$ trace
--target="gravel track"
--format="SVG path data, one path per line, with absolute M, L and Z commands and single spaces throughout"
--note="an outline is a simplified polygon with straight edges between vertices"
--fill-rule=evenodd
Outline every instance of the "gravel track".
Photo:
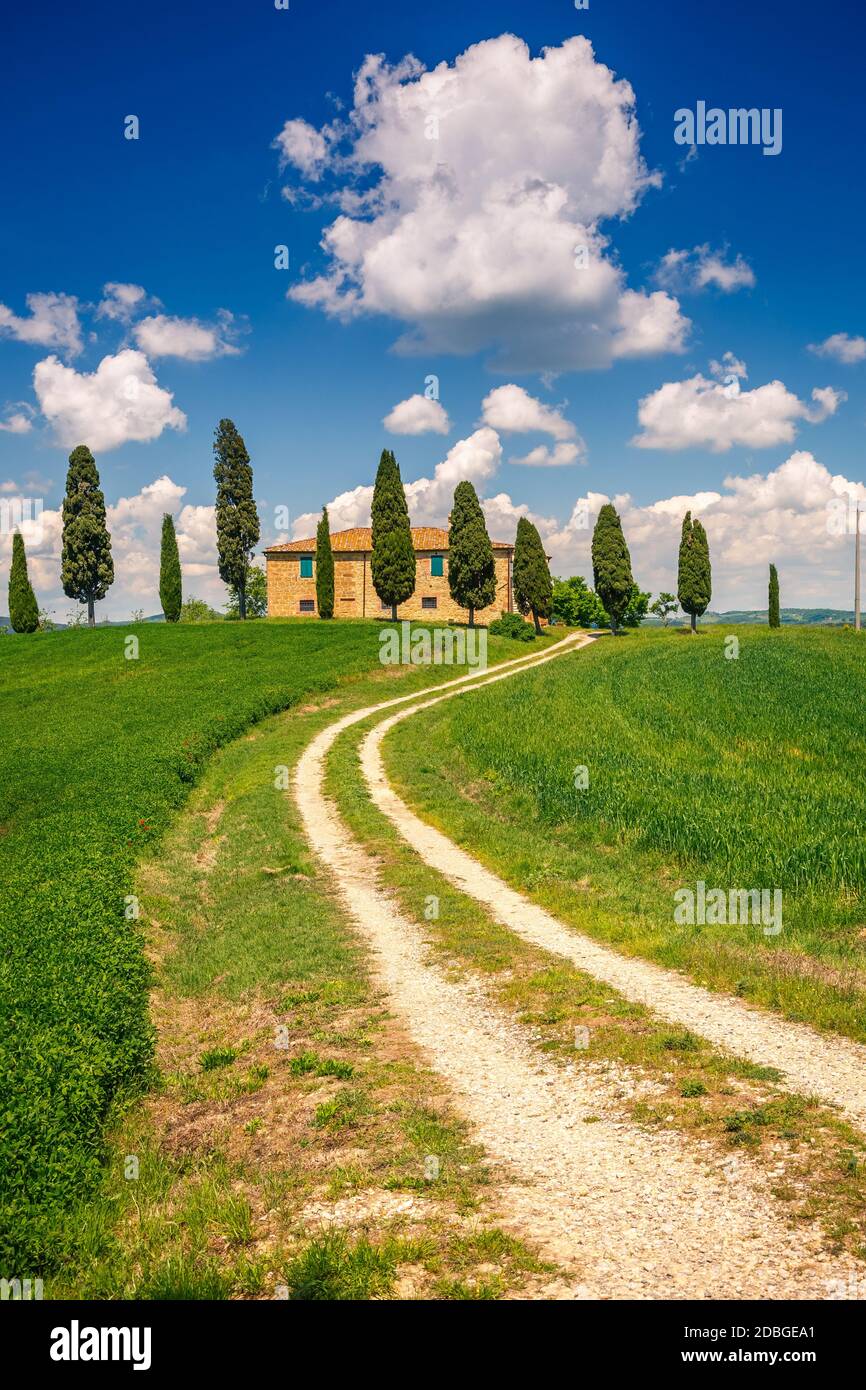
M 661 966 L 622 955 L 586 937 L 522 895 L 441 833 L 414 814 L 390 787 L 384 771 L 380 744 L 391 728 L 412 715 L 474 687 L 470 686 L 416 702 L 379 723 L 361 743 L 361 765 L 372 799 L 414 850 L 429 864 L 461 890 L 484 904 L 498 922 L 532 943 L 571 961 L 578 968 L 610 985 L 629 1000 L 649 1007 L 658 1015 L 687 1028 L 734 1055 L 780 1070 L 789 1088 L 818 1098 L 840 1109 L 857 1128 L 866 1133 L 866 1047 L 843 1037 L 826 1035 L 763 1010 L 737 998 L 712 992 Z M 512 675 L 493 672 L 485 684 Z
M 297 803 L 310 844 L 330 873 L 345 907 L 372 950 L 379 978 L 392 1004 L 435 1069 L 447 1079 L 476 1138 L 506 1174 L 504 1224 L 530 1239 L 569 1273 L 544 1296 L 575 1298 L 827 1298 L 829 1280 L 841 1280 L 860 1268 L 855 1261 L 822 1253 L 820 1234 L 813 1226 L 788 1227 L 768 1189 L 770 1179 L 740 1155 L 721 1156 L 711 1145 L 670 1132 L 651 1134 L 623 1121 L 615 1098 L 617 1075 L 555 1065 L 534 1049 L 525 1029 L 491 1001 L 479 981 L 453 979 L 431 961 L 422 925 L 404 915 L 387 889 L 378 882 L 375 859 L 352 835 L 324 793 L 325 757 L 341 731 L 377 712 L 411 701 L 405 716 L 435 702 L 413 695 L 345 715 L 312 739 L 294 773 Z M 457 860 L 445 857 L 434 865 L 477 898 L 481 876 L 520 904 L 521 922 L 506 924 L 550 950 L 583 940 L 543 913 L 559 937 L 538 921 L 527 932 L 526 917 L 539 911 L 440 836 Z M 371 736 L 364 742 L 364 766 L 376 800 L 426 860 L 430 846 L 425 836 L 416 844 L 417 828 L 429 832 L 386 787 L 379 762 L 379 740 Z M 538 657 L 522 658 L 486 676 L 493 681 L 566 654 L 590 639 L 569 639 Z M 615 961 L 681 984 L 664 972 L 592 946 L 604 971 L 582 959 L 575 962 L 606 979 Z M 449 684 L 456 695 L 480 681 L 475 673 Z M 764 1016 L 765 1030 L 791 1027 Z M 658 1007 L 655 983 L 648 1003 Z

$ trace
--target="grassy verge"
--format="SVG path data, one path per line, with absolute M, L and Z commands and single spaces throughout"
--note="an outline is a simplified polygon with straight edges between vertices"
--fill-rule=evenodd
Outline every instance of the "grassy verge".
M 462 674 L 454 668 L 379 668 L 258 725 L 216 754 L 176 823 L 139 868 L 136 890 L 155 983 L 152 1002 L 160 1083 L 148 1100 L 115 1111 L 101 1192 L 68 1220 L 64 1259 L 45 1289 L 49 1297 L 149 1298 L 282 1297 L 317 1299 L 376 1297 L 489 1298 L 551 1277 L 551 1272 L 495 1224 L 495 1182 L 446 1101 L 439 1081 L 422 1065 L 370 981 L 364 950 L 348 930 L 323 873 L 305 848 L 285 775 L 315 732 L 347 710 Z M 526 648 L 490 639 L 491 661 L 524 654 Z
M 451 970 L 473 972 L 484 981 L 493 999 L 523 1021 L 534 1044 L 564 1065 L 604 1073 L 624 1116 L 650 1128 L 671 1128 L 717 1147 L 745 1154 L 771 1176 L 773 1194 L 793 1221 L 820 1220 L 830 1250 L 848 1250 L 866 1257 L 866 1143 L 819 1101 L 782 1091 L 775 1071 L 733 1058 L 622 998 L 604 984 L 515 937 L 493 921 L 482 906 L 456 889 L 413 854 L 365 794 L 357 763 L 357 746 L 368 725 L 347 731 L 336 744 L 328 765 L 328 788 L 355 835 L 376 855 L 381 874 L 407 913 L 421 924 L 433 950 Z M 520 843 L 520 864 L 550 862 L 543 829 L 526 839 L 526 827 L 507 805 L 491 806 L 472 785 L 465 797 L 459 797 L 459 764 L 441 756 L 449 728 L 440 712 L 479 699 L 476 693 L 398 724 L 384 742 L 389 775 L 425 815 L 474 851 L 483 842 L 486 860 L 501 871 L 515 843 Z M 432 894 L 439 902 L 439 919 L 427 921 L 424 908 Z M 528 673 L 515 678 L 515 685 L 538 678 Z
M 739 995 L 798 1020 L 866 1042 L 866 918 L 860 826 L 866 807 L 864 706 L 858 695 L 866 646 L 845 632 L 744 630 L 738 660 L 724 658 L 725 635 L 714 630 L 697 639 L 655 632 L 601 641 L 585 652 L 464 700 L 445 704 L 393 730 L 386 747 L 394 782 L 417 808 L 521 891 L 564 920 L 621 950 L 687 972 L 702 985 Z M 765 937 L 760 925 L 677 925 L 674 892 L 701 879 L 709 886 L 782 889 L 783 930 Z M 576 767 L 588 769 L 588 788 L 575 787 Z M 432 758 L 428 750 L 449 746 L 449 759 Z

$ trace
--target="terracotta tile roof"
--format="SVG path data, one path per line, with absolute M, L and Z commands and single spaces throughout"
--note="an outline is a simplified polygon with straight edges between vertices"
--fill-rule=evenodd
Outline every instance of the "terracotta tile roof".
M 331 533 L 332 550 L 346 552 L 368 552 L 372 550 L 371 528 L 359 527 Z M 448 551 L 448 530 L 436 527 L 412 528 L 413 545 L 416 551 L 435 550 Z M 265 555 L 290 552 L 315 553 L 316 541 L 312 538 L 291 541 L 267 547 L 264 551 Z M 494 549 L 513 549 L 513 543 L 493 540 L 492 545 Z

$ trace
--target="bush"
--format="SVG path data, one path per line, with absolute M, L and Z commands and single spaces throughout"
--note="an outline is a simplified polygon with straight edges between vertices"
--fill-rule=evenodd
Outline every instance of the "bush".
M 536 635 L 533 627 L 519 615 L 515 613 L 503 613 L 500 618 L 491 622 L 488 629 L 490 634 L 524 642 L 534 641 Z
M 181 604 L 179 622 L 184 623 L 192 623 L 218 621 L 224 621 L 223 615 L 212 608 L 205 601 L 191 596 Z

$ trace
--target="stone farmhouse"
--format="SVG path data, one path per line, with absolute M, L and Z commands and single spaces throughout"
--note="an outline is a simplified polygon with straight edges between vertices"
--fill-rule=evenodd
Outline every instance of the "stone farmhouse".
M 468 611 L 452 601 L 448 584 L 448 530 L 435 527 L 411 528 L 416 557 L 416 588 L 411 598 L 397 609 L 398 619 L 467 620 Z M 378 617 L 390 615 L 390 606 L 382 604 L 373 587 L 370 569 L 372 549 L 371 528 L 352 528 L 330 534 L 335 568 L 335 617 Z M 316 615 L 315 563 L 316 539 L 301 539 L 266 548 L 268 616 Z M 495 603 L 475 614 L 478 622 L 485 624 L 514 608 L 512 588 L 513 544 L 493 541 L 497 589 Z

